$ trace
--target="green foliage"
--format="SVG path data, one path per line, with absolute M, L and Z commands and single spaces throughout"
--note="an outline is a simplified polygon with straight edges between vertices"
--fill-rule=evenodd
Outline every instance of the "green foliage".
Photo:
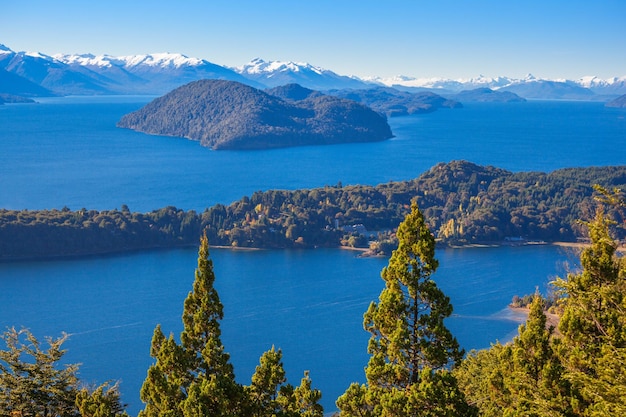
M 530 306 L 530 312 L 527 322 L 519 327 L 518 336 L 508 345 L 495 344 L 489 349 L 471 353 L 454 372 L 459 381 L 459 385 L 469 401 L 478 407 L 482 416 L 553 416 L 574 415 L 569 405 L 571 393 L 569 384 L 564 378 L 564 370 L 559 356 L 552 337 L 554 329 L 545 327 L 547 320 L 544 311 L 544 301 L 537 293 Z
M 6 345 L 6 350 L 0 350 L 0 416 L 5 417 L 120 417 L 126 416 L 116 385 L 109 387 L 106 383 L 92 391 L 86 387 L 80 388 L 77 376 L 78 365 L 72 364 L 61 366 L 60 362 L 65 352 L 61 347 L 68 335 L 56 339 L 50 338 L 45 339 L 48 346 L 45 350 L 42 345 L 28 329 L 17 330 L 11 327 L 1 336 Z
M 61 210 L 21 211 L 0 209 L 0 260 L 37 258 L 63 256 L 74 256 L 155 248 L 161 248 L 192 245 L 197 243 L 201 228 L 199 216 L 193 211 L 186 212 L 172 207 L 167 207 L 147 213 L 130 212 L 127 208 L 120 210 L 99 211 L 82 209 L 74 212 L 66 208 Z
M 75 403 L 81 417 L 129 417 L 121 404 L 119 389 L 117 385 L 111 386 L 104 384 L 91 391 L 87 388 L 83 388 L 77 392 Z
M 38 340 L 26 329 L 18 331 L 14 328 L 10 328 L 2 336 L 8 349 L 0 351 L 0 415 L 10 416 L 14 413 L 20 413 L 25 416 L 32 415 L 70 416 L 75 415 L 75 402 L 77 386 L 77 365 L 70 365 L 58 370 L 58 363 L 65 352 L 61 347 L 67 338 L 67 334 L 57 339 L 47 338 L 48 349 L 44 350 Z
M 572 385 L 576 395 L 572 401 L 573 406 L 580 415 L 618 415 L 626 409 L 626 402 L 623 396 L 626 386 L 622 373 L 626 353 L 626 262 L 616 254 L 617 244 L 610 236 L 609 231 L 612 223 L 606 216 L 604 210 L 599 208 L 593 220 L 587 223 L 591 245 L 583 250 L 580 257 L 582 270 L 578 273 L 569 274 L 567 280 L 559 279 L 555 283 L 563 295 L 563 314 L 558 328 L 563 336 L 563 347 L 561 354 L 567 371 L 565 376 Z
M 219 321 L 223 318 L 222 306 L 217 293 L 213 286 L 215 279 L 212 262 L 209 258 L 208 240 L 205 234 L 201 239 L 193 289 L 188 295 L 184 303 L 183 318 L 184 329 L 181 334 L 182 345 L 177 344 L 172 335 L 166 338 L 158 325 L 155 330 L 151 348 L 151 356 L 157 360 L 150 368 L 141 390 L 141 398 L 145 405 L 144 410 L 140 412 L 140 417 L 187 417 L 207 415 L 223 416 L 239 414 L 243 405 L 243 388 L 235 382 L 232 366 L 221 342 Z
M 273 348 L 263 354 L 260 359 L 260 363 L 256 368 L 255 372 L 252 377 L 251 385 L 246 388 L 251 403 L 252 415 L 256 417 L 260 417 L 276 415 L 280 410 L 279 403 L 277 400 L 279 389 L 286 381 L 285 374 L 282 362 L 282 352 Z
M 158 324 L 155 329 L 151 346 L 151 355 L 156 361 L 150 368 L 141 390 L 141 398 L 145 405 L 138 417 L 193 417 L 216 416 L 281 416 L 285 417 L 306 416 L 316 417 L 324 414 L 318 402 L 321 396 L 318 390 L 313 390 L 307 373 L 302 386 L 295 388 L 287 384 L 282 363 L 282 352 L 273 348 L 262 355 L 250 386 L 242 386 L 235 381 L 234 369 L 221 341 L 220 322 L 223 318 L 223 306 L 214 287 L 215 279 L 212 261 L 209 256 L 209 244 L 206 234 L 201 238 L 193 288 L 185 300 L 182 317 L 183 327 L 179 345 L 171 334 L 167 339 Z
M 323 407 L 318 403 L 321 399 L 321 393 L 319 390 L 312 388 L 312 382 L 309 376 L 309 372 L 306 370 L 299 386 L 294 388 L 292 385 L 286 385 L 281 388 L 277 401 L 280 405 L 282 411 L 276 415 L 287 417 L 295 417 L 299 416 L 306 417 L 324 417 Z
M 615 212 L 624 205 L 621 194 L 600 189 L 602 195 L 599 201 L 613 210 L 598 209 L 594 219 L 586 224 L 591 244 L 580 253 L 581 271 L 569 274 L 567 279 L 559 279 L 554 283 L 560 292 L 559 307 L 562 312 L 559 325 L 559 334 L 555 335 L 553 326 L 547 326 L 544 301 L 538 294 L 532 299 L 528 321 L 520 326 L 518 336 L 508 345 L 497 344 L 486 350 L 471 353 L 454 372 L 467 399 L 476 405 L 483 416 L 593 416 L 624 415 L 626 411 L 626 379 L 623 372 L 626 357 L 626 261 L 616 253 L 617 244 L 609 235 L 614 223 L 607 218 L 606 211 Z
M 368 385 L 352 384 L 337 401 L 342 416 L 405 416 L 422 415 L 471 416 L 475 410 L 465 402 L 463 394 L 458 389 L 455 377 L 449 372 L 461 359 L 463 354 L 456 340 L 442 322 L 452 314 L 452 307 L 449 300 L 430 277 L 438 267 L 438 262 L 435 258 L 435 239 L 426 225 L 424 217 L 414 202 L 410 213 L 400 225 L 397 232 L 398 246 L 381 274 L 386 286 L 380 294 L 378 303 L 372 302 L 364 316 L 364 328 L 372 334 L 368 346 L 368 352 L 371 356 L 365 371 Z
M 394 237 L 391 232 L 409 212 L 412 198 L 418 197 L 429 227 L 440 242 L 451 244 L 494 242 L 500 243 L 511 237 L 533 240 L 558 241 L 573 241 L 584 236 L 584 227 L 576 220 L 593 214 L 593 183 L 607 188 L 626 187 L 626 167 L 583 168 L 558 170 L 551 173 L 513 173 L 492 167 L 482 167 L 466 162 L 458 161 L 438 165 L 414 180 L 370 186 L 329 186 L 306 190 L 257 192 L 227 206 L 218 204 L 200 214 L 169 207 L 146 213 L 133 213 L 127 209 L 104 211 L 86 210 L 72 211 L 68 209 L 34 211 L 0 210 L 0 260 L 82 255 L 142 249 L 196 245 L 202 229 L 206 231 L 212 244 L 224 246 L 278 248 L 307 247 L 335 247 L 344 244 L 365 247 L 368 236 L 347 236 L 344 228 L 359 224 L 369 231 L 382 232 L 374 246 L 374 252 L 389 254 Z M 626 238 L 626 217 L 619 205 L 609 205 L 606 212 L 621 225 L 613 230 L 617 239 Z

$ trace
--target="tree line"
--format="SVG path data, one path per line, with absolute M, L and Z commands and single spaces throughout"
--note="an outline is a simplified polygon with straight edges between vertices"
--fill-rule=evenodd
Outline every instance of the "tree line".
M 500 243 L 507 240 L 575 241 L 584 236 L 584 228 L 577 219 L 590 217 L 593 213 L 594 183 L 609 189 L 626 187 L 626 166 L 615 167 L 562 169 L 550 173 L 530 172 L 515 173 L 489 166 L 480 166 L 462 161 L 437 165 L 413 180 L 386 183 L 374 186 L 340 184 L 311 189 L 258 191 L 228 205 L 218 204 L 200 213 L 167 207 L 146 213 L 131 212 L 125 205 L 121 210 L 47 210 L 33 211 L 0 209 L 0 259 L 11 259 L 93 254 L 143 249 L 194 245 L 204 229 L 212 244 L 233 247 L 282 248 L 350 245 L 367 247 L 373 239 L 376 249 L 389 254 L 395 243 L 392 232 L 410 211 L 412 199 L 417 198 L 430 228 L 440 243 L 454 245 L 485 243 Z M 609 214 L 623 225 L 624 217 L 612 207 Z M 626 239 L 626 229 L 616 229 L 616 239 Z

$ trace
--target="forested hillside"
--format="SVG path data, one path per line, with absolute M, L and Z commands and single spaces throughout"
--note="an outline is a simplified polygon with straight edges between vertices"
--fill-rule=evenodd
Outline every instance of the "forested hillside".
M 394 230 L 409 211 L 411 200 L 416 197 L 432 231 L 440 243 L 450 244 L 501 243 L 506 240 L 574 241 L 586 235 L 578 220 L 591 218 L 595 209 L 594 184 L 610 189 L 626 189 L 626 166 L 615 167 L 562 169 L 549 173 L 530 172 L 514 173 L 499 168 L 480 166 L 465 161 L 457 161 L 446 164 L 438 164 L 414 180 L 388 183 L 372 186 L 340 184 L 318 188 L 292 191 L 280 190 L 260 191 L 227 205 L 218 204 L 199 213 L 168 207 L 145 213 L 133 213 L 126 206 L 119 210 L 98 211 L 85 209 L 74 211 L 68 209 L 37 211 L 0 210 L 0 259 L 11 259 L 93 254 L 141 249 L 195 245 L 202 230 L 206 228 L 211 244 L 235 247 L 278 248 L 351 245 L 367 247 L 370 236 L 377 240 L 377 232 Z M 626 238 L 624 228 L 617 228 L 618 239 Z M 610 213 L 623 225 L 625 220 L 617 213 Z
M 260 149 L 309 145 L 324 145 L 341 143 L 382 141 L 393 136 L 385 117 L 366 106 L 352 101 L 315 92 L 296 85 L 285 86 L 286 90 L 295 89 L 300 93 L 305 90 L 309 93 L 297 98 L 287 93 L 292 98 L 288 100 L 237 82 L 221 80 L 201 80 L 184 85 L 149 103 L 141 109 L 123 116 L 116 126 L 152 134 L 183 137 L 198 141 L 204 146 L 214 149 Z

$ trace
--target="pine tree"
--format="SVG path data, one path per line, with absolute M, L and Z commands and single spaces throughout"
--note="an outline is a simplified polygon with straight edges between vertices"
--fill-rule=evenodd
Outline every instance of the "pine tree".
M 157 360 L 150 368 L 141 390 L 141 398 L 145 405 L 144 410 L 140 412 L 139 417 L 172 417 L 219 416 L 242 415 L 246 406 L 242 387 L 236 383 L 232 366 L 221 342 L 221 332 L 219 322 L 223 317 L 223 307 L 214 286 L 215 279 L 212 262 L 209 257 L 209 246 L 206 233 L 201 239 L 198 255 L 198 265 L 192 290 L 184 301 L 183 318 L 183 330 L 181 334 L 181 345 L 177 344 L 172 334 L 167 339 L 158 325 L 155 330 L 151 348 L 151 356 Z
M 145 409 L 139 412 L 139 417 L 182 417 L 181 403 L 187 397 L 187 388 L 191 382 L 189 361 L 185 352 L 176 342 L 171 334 L 167 339 L 161 329 L 160 325 L 157 325 L 152 339 L 150 355 L 157 360 L 148 370 L 147 375 L 140 392 L 140 398 L 145 404 Z
M 76 406 L 81 417 L 128 417 L 128 415 L 124 410 L 121 401 L 118 385 L 109 386 L 108 384 L 103 384 L 92 391 L 86 388 L 82 388 L 76 395 Z
M 398 246 L 381 275 L 386 285 L 379 297 L 378 303 L 372 302 L 364 316 L 364 328 L 372 334 L 367 349 L 371 356 L 366 371 L 367 385 L 353 384 L 337 402 L 342 416 L 427 415 L 463 416 L 472 415 L 474 409 L 468 406 L 458 388 L 454 377 L 449 371 L 462 359 L 463 353 L 457 341 L 446 327 L 443 320 L 453 314 L 450 301 L 431 278 L 439 264 L 435 257 L 435 239 L 425 223 L 424 217 L 414 201 L 410 213 L 397 229 Z
M 558 327 L 563 336 L 560 350 L 566 369 L 566 377 L 573 387 L 572 407 L 578 415 L 618 415 L 626 411 L 626 380 L 623 376 L 623 370 L 626 365 L 626 266 L 624 259 L 616 256 L 617 244 L 610 236 L 610 226 L 612 222 L 605 216 L 603 208 L 598 208 L 595 219 L 587 224 L 591 245 L 583 250 L 580 257 L 582 271 L 568 275 L 567 280 L 558 279 L 555 283 L 563 294 L 563 314 Z
M 87 388 L 79 388 L 79 381 L 77 377 L 79 366 L 75 364 L 61 365 L 60 363 L 65 353 L 61 346 L 67 339 L 67 334 L 55 339 L 46 337 L 47 350 L 43 348 L 42 344 L 29 330 L 10 328 L 2 336 L 7 348 L 6 350 L 0 350 L 0 417 L 25 417 L 29 416 L 56 417 L 121 417 L 126 416 L 116 385 L 109 387 L 105 384 L 93 391 Z
M 65 352 L 61 347 L 68 335 L 55 339 L 47 338 L 48 349 L 44 350 L 40 343 L 30 331 L 23 329 L 19 331 L 14 328 L 9 328 L 2 336 L 8 350 L 0 350 L 0 415 L 9 417 L 13 415 L 34 416 L 72 416 L 76 414 L 74 402 L 76 397 L 78 380 L 76 374 L 79 365 L 68 365 L 58 370 L 60 360 Z
M 291 417 L 323 417 L 324 413 L 323 408 L 319 403 L 322 394 L 319 390 L 312 388 L 312 382 L 308 372 L 306 370 L 299 386 L 294 388 L 291 384 L 283 385 L 280 389 L 277 401 L 280 406 L 280 411 L 276 416 Z
M 569 406 L 570 396 L 570 386 L 564 378 L 564 368 L 557 353 L 560 344 L 559 340 L 552 337 L 554 330 L 554 326 L 547 326 L 547 318 L 544 311 L 545 301 L 537 291 L 530 305 L 529 315 L 527 321 L 519 327 L 518 335 L 510 346 L 512 354 L 511 361 L 511 371 L 507 376 L 508 389 L 515 400 L 511 408 L 513 412 L 519 415 L 531 416 L 572 415 L 572 411 Z
M 280 404 L 277 400 L 280 388 L 286 381 L 285 373 L 282 361 L 282 353 L 280 349 L 276 350 L 273 345 L 272 348 L 261 356 L 260 363 L 256 368 L 255 372 L 252 377 L 251 385 L 247 387 L 247 394 L 251 404 L 252 415 L 256 417 L 270 417 L 278 414 L 281 409 Z

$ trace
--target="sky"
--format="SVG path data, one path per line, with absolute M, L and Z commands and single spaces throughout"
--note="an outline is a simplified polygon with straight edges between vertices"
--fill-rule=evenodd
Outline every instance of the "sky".
M 164 52 L 180 53 L 230 67 L 242 66 L 257 57 L 267 60 L 305 62 L 345 75 L 390 77 L 402 75 L 418 78 L 468 78 L 483 75 L 488 77 L 503 76 L 521 78 L 530 73 L 539 78 L 577 79 L 587 75 L 603 78 L 626 76 L 626 0 L 527 0 L 523 1 L 489 0 L 275 0 L 0 0 L 0 42 L 15 51 L 36 51 L 51 55 L 58 53 L 86 53 L 116 55 L 131 55 Z

